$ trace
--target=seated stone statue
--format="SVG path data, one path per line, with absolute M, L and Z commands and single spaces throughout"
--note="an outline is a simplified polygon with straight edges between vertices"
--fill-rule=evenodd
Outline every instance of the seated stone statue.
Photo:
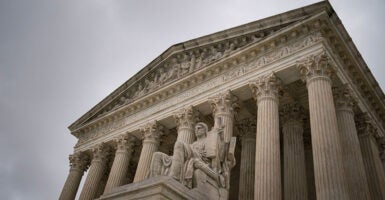
M 174 148 L 174 154 L 172 157 L 160 152 L 154 153 L 150 169 L 150 177 L 159 176 L 170 176 L 183 184 L 187 187 L 192 188 L 196 187 L 196 184 L 202 176 L 195 175 L 197 170 L 202 172 L 216 182 L 217 187 L 229 189 L 229 173 L 231 169 L 235 164 L 234 151 L 235 139 L 234 137 L 230 143 L 225 143 L 223 139 L 223 128 L 214 127 L 211 131 L 208 131 L 208 126 L 204 123 L 201 122 L 196 124 L 195 129 L 195 135 L 197 140 L 191 144 L 187 144 L 179 141 L 176 142 Z

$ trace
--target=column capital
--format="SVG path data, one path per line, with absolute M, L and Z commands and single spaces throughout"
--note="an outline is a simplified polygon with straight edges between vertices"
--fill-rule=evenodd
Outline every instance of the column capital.
M 195 110 L 192 105 L 182 109 L 175 113 L 174 114 L 173 116 L 177 125 L 178 129 L 180 127 L 188 127 L 193 128 L 194 124 L 199 120 L 199 111 Z
M 239 107 L 238 101 L 238 97 L 234 95 L 228 90 L 229 91 L 223 92 L 225 93 L 220 93 L 214 96 L 209 98 L 208 100 L 210 104 L 213 111 L 214 116 L 220 114 L 235 114 L 235 112 Z
M 116 145 L 116 148 L 117 152 L 127 152 L 127 151 L 131 152 L 132 150 L 132 148 L 135 144 L 135 138 L 134 136 L 129 134 L 130 133 L 126 133 L 118 136 L 113 139 L 115 140 L 113 140 Z
M 104 143 L 103 143 L 96 145 L 91 149 L 92 151 L 93 158 L 92 161 L 106 161 L 111 153 L 111 147 Z
M 238 129 L 241 140 L 244 139 L 255 139 L 256 137 L 256 131 L 257 123 L 255 119 L 246 118 L 237 123 L 236 126 Z
M 291 101 L 293 102 L 289 102 L 282 105 L 280 111 L 281 118 L 284 126 L 288 123 L 292 124 L 295 123 L 302 127 L 302 125 L 304 117 L 304 110 L 302 106 L 296 101 Z
M 88 155 L 84 153 L 80 152 L 79 152 L 77 153 L 76 153 L 69 155 L 69 160 L 71 169 L 69 170 L 78 170 L 82 172 L 86 171 L 88 168 L 90 163 L 90 159 Z
M 353 107 L 357 102 L 356 97 L 354 96 L 350 87 L 348 84 L 344 84 L 344 85 L 339 87 L 335 87 L 332 89 L 333 91 L 335 105 L 338 110 L 342 110 L 341 109 L 353 112 Z
M 364 137 L 371 137 L 374 139 L 378 137 L 377 131 L 377 127 L 376 127 L 368 113 L 364 113 L 356 117 L 357 130 L 358 132 L 359 137 L 363 138 Z
M 153 121 L 148 123 L 140 128 L 140 130 L 142 134 L 143 142 L 149 142 L 159 144 L 161 134 L 162 135 L 163 135 L 164 127 L 155 120 Z
M 252 93 L 257 102 L 264 98 L 272 98 L 276 101 L 278 101 L 279 93 L 279 92 L 281 88 L 281 81 L 274 73 L 270 73 L 270 74 L 264 76 L 256 80 L 249 83 L 249 86 L 252 91 Z
M 330 58 L 328 56 L 325 51 L 324 52 L 314 55 L 309 56 L 306 58 L 302 60 L 297 61 L 297 66 L 300 71 L 300 73 L 302 76 L 302 80 L 306 82 L 307 82 L 308 85 L 312 80 L 319 78 L 321 78 L 329 81 L 330 83 L 332 77 L 335 72 L 335 70 L 333 66 L 332 66 L 330 62 Z

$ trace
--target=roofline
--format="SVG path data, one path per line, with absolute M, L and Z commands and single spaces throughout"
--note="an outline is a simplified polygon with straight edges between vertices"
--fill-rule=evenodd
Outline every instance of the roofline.
M 70 131 L 74 130 L 80 124 L 91 117 L 99 110 L 103 108 L 103 106 L 114 100 L 116 96 L 117 96 L 123 92 L 137 81 L 139 80 L 152 70 L 161 62 L 175 53 L 212 43 L 241 35 L 275 26 L 277 25 L 277 22 L 281 23 L 285 21 L 289 22 L 305 15 L 321 12 L 322 10 L 326 10 L 329 14 L 334 13 L 334 11 L 329 1 L 323 1 L 292 10 L 255 21 L 220 31 L 183 42 L 172 45 L 138 72 L 121 85 L 79 118 L 68 127 Z M 282 19 L 284 15 L 286 19 Z

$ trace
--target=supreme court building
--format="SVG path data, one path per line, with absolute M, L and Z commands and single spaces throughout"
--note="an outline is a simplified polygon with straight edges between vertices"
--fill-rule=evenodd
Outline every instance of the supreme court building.
M 325 1 L 191 40 L 172 46 L 68 127 L 72 135 L 79 139 L 70 157 L 69 174 L 61 193 L 59 200 L 73 200 L 78 193 L 80 200 L 141 199 L 234 199 L 287 200 L 318 199 L 327 200 L 358 199 L 385 199 L 385 136 L 385 96 L 329 2 Z M 82 190 L 77 191 L 82 178 L 86 179 Z M 88 170 L 87 177 L 82 175 Z

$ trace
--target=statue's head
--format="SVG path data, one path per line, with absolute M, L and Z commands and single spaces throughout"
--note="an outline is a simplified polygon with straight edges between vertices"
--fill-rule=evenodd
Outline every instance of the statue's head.
M 201 122 L 200 122 L 196 124 L 195 127 L 195 133 L 196 137 L 208 136 L 207 135 L 208 127 L 205 123 Z

